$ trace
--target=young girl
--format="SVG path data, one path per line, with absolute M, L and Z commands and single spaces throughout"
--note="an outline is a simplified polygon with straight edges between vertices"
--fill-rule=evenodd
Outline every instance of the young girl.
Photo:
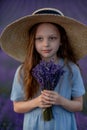
M 13 84 L 11 96 L 11 100 L 13 101 L 14 111 L 20 113 L 24 113 L 24 117 L 23 130 L 46 130 L 44 129 L 51 130 L 77 130 L 76 122 L 74 112 L 82 110 L 83 106 L 83 99 L 82 97 L 85 91 L 82 79 L 79 68 L 76 61 L 87 54 L 87 45 L 86 47 L 87 37 L 83 36 L 87 33 L 87 27 L 84 25 L 72 19 L 66 17 L 58 10 L 50 8 L 45 8 L 36 11 L 30 16 L 25 17 L 13 23 L 6 28 L 2 34 L 0 39 L 2 48 L 7 54 L 20 61 L 24 63 L 20 66 L 18 68 L 15 75 Z M 32 70 L 41 60 L 45 60 L 47 62 L 52 59 L 54 59 L 54 63 L 64 66 L 64 70 L 65 72 L 56 87 L 54 91 L 46 90 L 41 91 L 41 90 L 38 84 L 34 79 L 32 74 Z M 53 118 L 49 121 L 44 121 L 42 117 L 42 112 L 43 108 L 47 108 L 52 106 Z

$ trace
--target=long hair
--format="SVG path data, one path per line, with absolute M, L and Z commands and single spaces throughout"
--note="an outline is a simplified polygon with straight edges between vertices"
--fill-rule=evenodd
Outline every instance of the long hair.
M 70 61 L 76 64 L 77 64 L 76 61 L 77 60 L 71 45 L 69 41 L 68 37 L 65 30 L 62 26 L 55 24 L 54 24 L 58 29 L 60 33 L 60 38 L 61 36 L 60 40 L 61 44 L 57 53 L 57 56 L 64 59 L 65 61 L 66 59 L 66 62 Z
M 36 66 L 40 61 L 41 60 L 40 56 L 36 50 L 35 47 L 35 37 L 37 29 L 40 24 L 37 24 L 35 25 L 30 29 L 29 34 L 29 43 L 27 47 L 27 53 L 24 64 L 23 63 L 22 69 L 23 67 L 24 77 L 24 82 L 23 80 L 24 85 L 24 89 L 26 97 L 26 99 L 32 98 L 38 91 L 39 89 L 39 85 L 37 81 L 36 81 L 32 75 L 32 68 Z M 67 65 L 69 60 L 70 61 L 71 61 L 76 64 L 76 61 L 74 53 L 68 39 L 65 29 L 59 25 L 52 23 L 53 25 L 57 27 L 60 33 L 61 41 L 59 41 L 63 44 L 59 47 L 58 53 L 57 51 L 57 56 L 63 58 Z

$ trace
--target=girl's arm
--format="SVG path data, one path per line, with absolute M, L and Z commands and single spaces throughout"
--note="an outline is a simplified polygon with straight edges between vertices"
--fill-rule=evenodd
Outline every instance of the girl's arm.
M 44 102 L 42 96 L 42 94 L 36 98 L 32 99 L 33 100 L 23 101 L 15 101 L 13 102 L 14 110 L 15 112 L 19 113 L 23 113 L 28 112 L 34 109 L 35 108 L 39 107 L 42 108 L 46 108 L 52 106 L 51 104 L 47 103 Z
M 71 112 L 81 111 L 83 107 L 83 100 L 82 96 L 80 97 L 74 98 L 71 100 L 68 99 L 63 97 L 57 93 L 58 92 L 44 90 L 42 93 L 43 94 L 43 98 L 44 102 L 49 103 L 55 105 L 60 105 L 67 110 Z
M 83 107 L 83 99 L 81 95 L 81 97 L 73 98 L 73 100 L 70 100 L 63 97 L 56 92 L 52 91 L 44 90 L 41 95 L 36 98 L 35 98 L 31 100 L 25 101 L 13 102 L 14 107 L 14 111 L 19 113 L 23 113 L 28 112 L 38 107 L 41 108 L 45 108 L 49 107 L 53 105 L 60 105 L 67 110 L 71 112 L 81 111 Z
M 71 100 L 67 99 L 63 97 L 61 97 L 60 101 L 61 99 L 61 101 L 60 105 L 66 109 L 71 112 L 81 111 L 83 108 L 83 100 L 82 96 L 80 97 L 74 98 Z

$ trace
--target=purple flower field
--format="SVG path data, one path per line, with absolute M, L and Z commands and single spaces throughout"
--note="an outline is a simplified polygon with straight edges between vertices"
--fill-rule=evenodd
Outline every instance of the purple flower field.
M 17 63 L 6 55 L 1 51 L 0 52 L 0 58 L 2 62 L 1 61 L 0 70 L 0 130 L 22 130 L 23 122 L 23 114 L 18 114 L 13 111 L 13 105 L 11 101 L 10 100 L 10 92 L 12 87 L 12 83 L 15 71 L 16 71 L 16 67 L 20 64 L 18 63 Z
M 13 107 L 12 102 L 8 99 L 7 99 L 0 97 L 0 130 L 22 130 L 23 122 L 23 114 L 17 114 L 14 112 L 13 111 Z

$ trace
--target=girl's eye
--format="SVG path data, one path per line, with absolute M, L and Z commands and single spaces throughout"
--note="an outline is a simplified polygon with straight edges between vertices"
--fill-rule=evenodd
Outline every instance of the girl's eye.
M 58 38 L 53 36 L 48 38 L 50 39 L 48 40 L 56 40 Z
M 37 41 L 42 41 L 44 39 L 42 37 L 38 37 L 34 39 Z

